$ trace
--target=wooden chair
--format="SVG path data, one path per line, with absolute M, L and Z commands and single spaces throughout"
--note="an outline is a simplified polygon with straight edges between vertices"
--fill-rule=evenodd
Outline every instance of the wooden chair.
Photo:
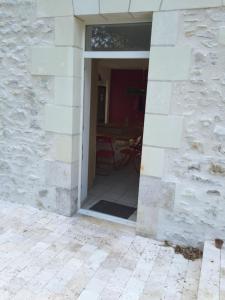
M 113 147 L 112 138 L 107 136 L 97 136 L 96 141 L 96 173 L 99 175 L 109 175 L 112 170 L 116 167 L 115 156 L 115 152 Z
M 141 155 L 142 151 L 142 136 L 140 136 L 133 140 L 132 139 L 131 145 L 130 143 L 129 147 L 122 149 L 120 152 L 122 156 L 122 158 L 120 166 L 124 166 L 128 165 L 131 161 L 134 163 L 135 168 L 137 172 L 140 172 Z

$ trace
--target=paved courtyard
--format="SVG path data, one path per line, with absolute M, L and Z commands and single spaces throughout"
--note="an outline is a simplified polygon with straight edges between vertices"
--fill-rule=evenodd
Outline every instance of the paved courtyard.
M 57 300 L 65 299 L 94 300 L 98 299 L 107 300 L 114 300 L 118 299 L 127 300 L 146 300 L 153 299 L 188 300 L 197 299 L 197 292 L 199 280 L 201 260 L 197 260 L 194 262 L 185 260 L 181 255 L 176 255 L 172 249 L 152 240 L 136 236 L 133 228 L 81 216 L 76 216 L 72 218 L 68 218 L 32 208 L 6 202 L 0 202 L 0 299 L 40 300 L 51 299 Z

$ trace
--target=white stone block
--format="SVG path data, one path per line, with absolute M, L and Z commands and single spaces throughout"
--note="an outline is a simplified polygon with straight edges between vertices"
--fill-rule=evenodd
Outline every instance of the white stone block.
M 144 135 L 144 145 L 160 147 L 167 148 L 179 148 L 181 143 L 182 136 L 183 130 L 183 117 L 177 116 L 170 116 L 154 115 L 146 114 L 145 118 Z
M 127 12 L 128 13 L 112 13 L 104 14 L 105 19 L 107 19 L 107 22 L 112 22 L 112 24 L 116 23 L 120 23 L 129 22 L 133 23 L 134 19 L 134 16 L 131 14 Z
M 225 45 L 225 27 L 222 27 L 219 29 L 219 33 L 218 40 L 220 44 Z
M 74 6 L 74 14 L 77 15 L 92 15 L 99 14 L 99 0 L 73 0 Z
M 179 27 L 179 14 L 178 10 L 173 12 L 158 12 L 154 13 L 153 18 L 152 36 L 151 40 L 151 44 L 154 45 L 175 45 L 177 40 L 178 33 Z
M 130 14 L 131 14 L 134 19 L 135 17 L 135 22 L 143 22 L 145 20 L 147 22 L 152 22 L 152 12 L 146 11 L 148 12 L 130 12 Z
M 139 203 L 138 205 L 137 224 L 137 233 L 141 234 L 142 235 L 153 237 L 155 238 L 157 234 L 158 228 L 158 210 L 160 210 L 156 207 L 149 206 L 143 205 Z
M 184 9 L 206 8 L 215 7 L 220 7 L 221 5 L 221 0 L 163 0 L 161 9 L 164 10 Z
M 32 48 L 31 59 L 31 73 L 34 75 L 69 76 L 73 76 L 74 70 L 74 49 L 71 47 L 40 47 L 36 48 Z
M 53 152 L 53 156 L 52 158 L 57 161 L 61 161 L 67 163 L 71 163 L 79 160 L 80 135 L 73 136 L 71 135 L 63 135 L 59 134 L 61 135 L 56 135 L 53 143 L 53 147 L 52 152 Z
M 74 106 L 74 78 L 72 77 L 55 77 L 54 80 L 54 104 L 56 105 L 63 106 L 67 106 L 71 107 Z
M 57 17 L 55 20 L 55 44 L 58 46 L 73 46 L 81 48 L 85 47 L 84 46 L 84 23 L 78 19 L 72 16 L 70 17 Z
M 147 92 L 146 107 L 146 113 L 161 114 L 169 114 L 170 108 L 170 104 L 172 92 L 172 83 L 170 82 L 163 82 L 149 81 L 148 84 Z
M 83 51 L 77 48 L 75 48 L 74 51 L 74 76 L 81 77 L 83 72 L 84 67 L 83 56 Z
M 77 48 L 69 47 L 39 47 L 35 48 L 32 48 L 31 53 L 31 64 L 30 68 L 31 74 L 36 75 L 62 76 L 76 76 L 81 77 L 83 64 L 82 50 Z
M 149 80 L 189 80 L 189 72 L 191 61 L 191 48 L 187 47 L 152 47 L 150 55 Z
M 84 21 L 86 25 L 100 24 L 104 24 L 106 22 L 106 18 L 101 15 L 80 15 L 79 18 L 83 21 Z
M 78 181 L 78 174 L 79 166 L 77 162 L 71 164 L 55 161 L 47 161 L 46 159 L 45 164 L 46 184 L 57 187 L 58 188 L 68 189 L 70 190 L 77 187 Z
M 142 150 L 142 156 L 141 169 L 141 173 L 142 175 L 158 177 L 162 177 L 163 173 L 164 163 L 164 149 L 150 147 L 144 146 Z
M 100 0 L 100 12 L 101 14 L 112 13 L 124 13 L 129 11 L 130 0 L 122 0 L 124 1 L 118 0 Z
M 38 17 L 47 17 L 66 16 L 72 16 L 73 14 L 73 5 L 72 0 L 37 0 L 37 13 Z
M 198 296 L 198 300 L 212 299 L 215 300 L 223 299 L 220 295 L 220 280 L 221 274 L 219 273 L 222 273 L 220 268 L 221 260 L 221 251 L 215 247 L 215 242 L 213 241 L 206 241 L 204 245 L 204 250 L 202 263 L 201 274 L 199 283 Z
M 54 80 L 54 89 L 55 95 L 54 100 L 54 104 L 64 106 L 74 107 L 74 106 L 78 107 L 81 103 L 81 78 L 79 77 L 55 77 Z
M 80 109 L 78 108 L 72 108 L 60 106 L 50 105 L 46 105 L 45 110 L 45 130 L 47 131 L 65 134 L 79 134 L 80 130 Z
M 160 7 L 161 0 L 131 0 L 130 9 L 129 11 L 132 13 L 139 12 L 147 12 L 158 11 Z

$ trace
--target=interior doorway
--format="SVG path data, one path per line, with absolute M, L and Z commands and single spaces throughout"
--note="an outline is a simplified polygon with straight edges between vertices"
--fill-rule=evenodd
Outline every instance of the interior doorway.
M 148 59 L 128 59 L 96 58 L 94 59 L 86 59 L 85 66 L 84 83 L 83 134 L 81 184 L 81 189 L 80 202 L 81 208 L 97 213 L 120 218 L 136 222 L 137 211 L 140 167 L 146 98 L 148 71 Z

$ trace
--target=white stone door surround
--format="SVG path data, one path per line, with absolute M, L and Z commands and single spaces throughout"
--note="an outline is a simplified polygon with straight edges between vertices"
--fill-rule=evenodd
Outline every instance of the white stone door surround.
M 54 80 L 54 102 L 46 105 L 45 114 L 45 130 L 54 134 L 55 138 L 52 147 L 52 158 L 46 161 L 46 177 L 54 175 L 51 184 L 58 188 L 59 198 L 58 212 L 65 215 L 71 215 L 77 210 L 78 188 L 78 176 L 81 158 L 81 146 L 80 139 L 82 127 L 81 117 L 82 113 L 84 53 L 84 38 L 85 24 L 117 22 L 135 22 L 148 18 L 153 12 L 153 20 L 151 52 L 144 132 L 143 149 L 139 198 L 137 229 L 139 233 L 156 236 L 159 225 L 157 221 L 160 210 L 171 203 L 175 189 L 175 184 L 164 182 L 163 176 L 165 161 L 165 154 L 167 149 L 178 149 L 181 143 L 183 127 L 183 116 L 170 114 L 170 102 L 172 95 L 172 87 L 175 82 L 188 80 L 192 50 L 188 45 L 177 45 L 177 37 L 179 25 L 179 9 L 186 9 L 216 7 L 225 5 L 225 0 L 75 0 L 37 0 L 37 16 L 41 18 L 54 18 L 55 26 L 55 47 L 36 47 L 31 49 L 31 74 L 35 76 L 52 76 Z M 157 191 L 161 191 L 160 195 Z

